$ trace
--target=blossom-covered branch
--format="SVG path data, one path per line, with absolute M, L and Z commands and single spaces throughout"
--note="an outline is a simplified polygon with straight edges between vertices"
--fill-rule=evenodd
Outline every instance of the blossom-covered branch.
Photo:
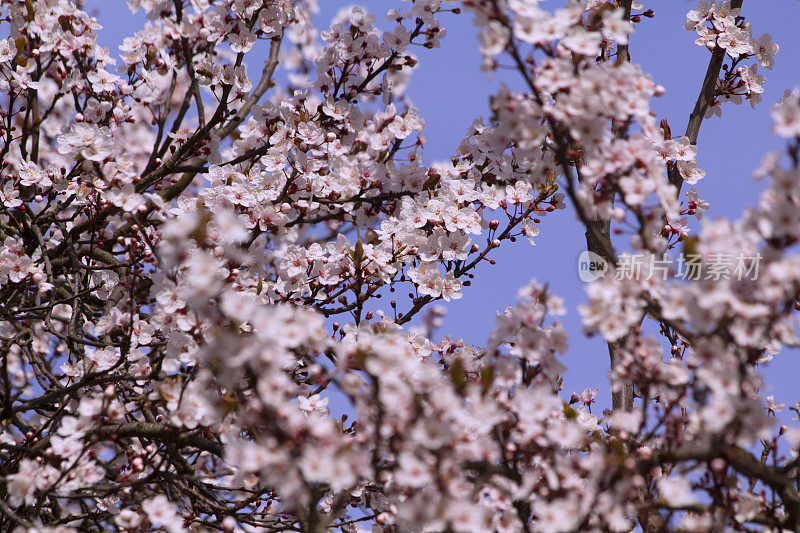
M 664 530 L 677 525 L 688 531 L 800 529 L 797 483 L 800 428 L 776 425 L 775 414 L 786 408 L 764 393 L 761 365 L 786 346 L 795 346 L 800 270 L 793 245 L 800 239 L 800 91 L 789 92 L 771 111 L 789 157 L 767 156 L 758 174 L 770 180 L 758 203 L 738 221 L 706 220 L 693 236 L 687 217 L 710 209 L 695 187 L 680 196 L 680 183 L 696 184 L 706 173 L 696 165 L 698 121 L 718 113 L 724 100 L 758 102 L 764 81 L 755 64 L 770 70 L 777 48 L 767 34 L 755 40 L 738 2 L 700 3 L 686 24 L 712 52 L 711 64 L 686 136 L 675 138 L 650 109 L 650 100 L 665 91 L 629 59 L 628 36 L 657 15 L 638 1 L 571 1 L 551 12 L 534 0 L 401 1 L 381 20 L 362 7 L 345 8 L 321 31 L 314 27 L 315 0 L 128 0 L 129 8 L 147 13 L 145 26 L 123 41 L 118 60 L 97 42 L 101 24 L 73 1 L 11 0 L 0 2 L 0 22 L 10 36 L 0 43 L 0 528 L 11 531 L 595 531 Z M 483 265 L 495 265 L 498 249 L 558 228 L 547 220 L 568 206 L 585 227 L 591 248 L 609 263 L 606 276 L 587 284 L 588 302 L 580 308 L 587 334 L 600 333 L 614 351 L 609 380 L 617 398 L 607 412 L 591 412 L 598 390 L 562 391 L 568 347 L 563 302 L 545 283 L 533 281 L 519 291 L 519 301 L 498 314 L 494 331 L 481 347 L 433 331 L 441 324 L 437 302 L 460 300 Z M 490 118 L 475 120 L 446 162 L 425 162 L 424 118 L 404 91 L 415 66 L 440 46 L 448 19 L 474 14 L 485 71 L 510 62 L 523 79 L 523 89 L 502 88 L 489 100 Z M 724 253 L 760 259 L 757 275 L 736 279 L 719 275 L 683 281 L 666 268 L 664 276 L 627 276 L 631 254 L 656 262 L 681 249 L 708 271 Z

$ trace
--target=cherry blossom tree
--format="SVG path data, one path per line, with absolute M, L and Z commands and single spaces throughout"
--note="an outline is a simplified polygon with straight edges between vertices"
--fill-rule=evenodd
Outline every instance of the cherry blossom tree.
M 800 426 L 777 425 L 775 413 L 786 408 L 763 394 L 762 363 L 796 345 L 800 264 L 800 89 L 790 90 L 772 107 L 778 151 L 767 155 L 757 173 L 766 181 L 762 195 L 738 220 L 705 219 L 696 147 L 703 121 L 742 101 L 765 113 L 760 94 L 778 49 L 768 33 L 757 37 L 739 0 L 699 3 L 685 23 L 709 54 L 708 68 L 684 134 L 678 136 L 649 106 L 665 90 L 629 59 L 628 38 L 639 24 L 658 15 L 638 0 L 568 0 L 547 9 L 536 0 L 399 1 L 389 14 L 347 7 L 325 28 L 314 28 L 315 0 L 127 0 L 129 8 L 146 12 L 148 22 L 113 55 L 97 43 L 101 27 L 76 0 L 2 0 L 0 54 L 0 241 L 0 527 L 4 531 L 454 531 L 795 531 L 800 529 Z M 581 312 L 587 333 L 599 333 L 609 345 L 612 409 L 591 412 L 597 390 L 564 391 L 561 379 L 568 363 L 563 301 L 544 283 L 533 281 L 519 291 L 519 302 L 499 313 L 494 331 L 481 347 L 433 333 L 441 323 L 437 302 L 461 299 L 478 265 L 495 261 L 496 249 L 556 229 L 549 218 L 577 216 L 586 231 L 587 249 L 607 264 L 605 275 L 589 283 Z M 417 62 L 436 52 L 450 18 L 467 16 L 477 24 L 483 71 L 512 66 L 520 84 L 492 95 L 490 120 L 476 120 L 446 164 L 425 163 L 424 119 L 404 91 Z M 626 276 L 632 255 L 653 263 L 677 251 L 695 256 L 708 274 L 720 254 L 750 258 L 748 276 Z M 262 65 L 248 60 L 255 46 L 270 51 Z

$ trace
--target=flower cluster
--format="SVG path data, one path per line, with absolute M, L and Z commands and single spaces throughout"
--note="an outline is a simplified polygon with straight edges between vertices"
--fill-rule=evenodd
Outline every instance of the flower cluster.
M 774 58 L 780 47 L 771 40 L 769 32 L 757 38 L 753 38 L 751 25 L 740 14 L 740 8 L 732 8 L 730 0 L 721 0 L 718 4 L 713 0 L 709 2 L 701 0 L 695 10 L 689 11 L 684 29 L 697 32 L 699 36 L 695 42 L 698 46 L 706 47 L 710 50 L 721 49 L 727 58 L 731 58 L 731 64 L 726 66 L 723 78 L 718 81 L 714 92 L 715 100 L 706 112 L 706 116 L 721 115 L 720 104 L 726 101 L 731 101 L 738 105 L 742 103 L 743 97 L 754 107 L 761 101 L 762 86 L 767 79 L 756 71 L 759 64 L 767 70 L 771 70 L 774 63 Z M 737 65 L 749 58 L 755 58 L 756 62 L 747 67 Z
M 692 187 L 681 203 L 680 188 L 706 176 L 696 161 L 699 122 L 724 99 L 758 101 L 762 78 L 738 63 L 752 56 L 768 70 L 778 49 L 767 36 L 753 40 L 747 22 L 726 2 L 702 4 L 687 17 L 702 43 L 731 60 L 685 134 L 677 136 L 650 110 L 650 100 L 665 91 L 627 57 L 628 35 L 655 12 L 629 0 L 573 1 L 551 13 L 534 1 L 465 0 L 455 8 L 440 0 L 413 0 L 379 18 L 360 7 L 342 9 L 324 31 L 316 29 L 314 0 L 129 0 L 130 9 L 146 11 L 145 27 L 122 42 L 119 61 L 97 43 L 101 24 L 70 0 L 1 1 L 8 37 L 0 42 L 0 527 L 14 531 L 545 531 L 656 531 L 678 523 L 687 531 L 800 527 L 800 505 L 795 488 L 800 431 L 773 423 L 784 405 L 765 393 L 761 364 L 800 342 L 796 330 L 800 269 L 794 246 L 800 239 L 800 91 L 789 92 L 773 110 L 776 134 L 788 140 L 789 166 L 778 155 L 767 156 L 757 174 L 770 180 L 758 203 L 737 221 L 702 219 L 709 206 Z M 434 332 L 442 323 L 437 302 L 461 299 L 479 266 L 495 264 L 496 250 L 524 237 L 534 243 L 541 227 L 569 203 L 586 229 L 588 246 L 610 264 L 610 274 L 588 285 L 588 302 L 580 308 L 587 334 L 602 334 L 611 354 L 612 406 L 605 412 L 590 411 L 599 389 L 569 394 L 562 387 L 568 346 L 562 301 L 546 285 L 531 281 L 502 313 L 484 347 Z M 441 22 L 463 10 L 474 12 L 485 71 L 511 63 L 523 84 L 500 88 L 491 99 L 488 118 L 474 121 L 447 161 L 425 163 L 425 119 L 403 91 L 416 65 L 447 36 Z M 653 261 L 676 247 L 706 266 L 722 255 L 761 258 L 758 276 L 686 278 L 629 276 L 611 241 L 612 225 L 636 254 Z M 256 47 L 269 50 L 263 65 L 250 60 Z

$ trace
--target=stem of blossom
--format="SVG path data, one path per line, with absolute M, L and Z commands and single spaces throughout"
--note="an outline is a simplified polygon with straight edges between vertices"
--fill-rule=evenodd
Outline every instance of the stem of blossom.
M 102 427 L 96 431 L 99 437 L 106 438 L 114 436 L 121 438 L 134 437 L 151 439 L 163 442 L 169 442 L 183 446 L 190 446 L 213 454 L 221 457 L 224 453 L 224 446 L 220 443 L 206 439 L 187 431 L 182 431 L 166 426 L 141 422 L 136 422 Z
M 193 55 L 190 51 L 188 38 L 183 37 L 181 42 L 184 59 L 191 82 L 191 90 L 196 103 L 199 126 L 205 125 L 205 110 L 200 92 L 192 59 Z M 182 3 L 177 0 L 173 0 L 176 12 L 177 22 L 181 24 L 182 18 Z
M 136 192 L 141 192 L 157 182 L 162 178 L 173 172 L 178 163 L 184 155 L 194 148 L 198 143 L 207 139 L 208 134 L 223 118 L 228 106 L 228 97 L 233 86 L 227 86 L 223 89 L 219 104 L 211 119 L 206 125 L 200 128 L 176 150 L 173 156 L 159 167 L 143 177 L 140 182 L 136 184 Z
M 34 89 L 30 91 L 32 93 L 31 102 L 32 118 L 31 125 L 32 132 L 31 141 L 31 160 L 34 162 L 38 162 L 38 157 L 40 133 L 39 131 L 41 122 L 39 115 L 39 102 L 38 91 Z M 37 65 L 39 62 L 37 58 Z
M 576 209 L 577 214 L 586 228 L 587 246 L 589 250 L 599 254 L 611 265 L 617 265 L 617 260 L 610 238 L 610 221 L 604 221 L 600 218 L 590 219 L 578 197 L 572 178 L 572 173 L 566 158 L 567 142 L 561 129 L 549 116 L 547 121 L 553 134 L 553 139 L 558 148 L 562 169 L 567 185 L 567 191 Z M 510 53 L 516 64 L 539 105 L 543 106 L 544 102 L 523 61 L 512 37 L 509 41 Z M 632 384 L 626 383 L 620 393 L 612 393 L 612 405 L 615 409 L 622 408 L 627 411 L 631 410 L 633 405 L 633 389 Z M 608 344 L 609 353 L 613 367 L 614 353 L 619 349 L 620 341 Z M 510 29 L 508 20 L 495 2 L 495 15 Z M 631 7 L 632 0 L 623 0 L 625 10 L 629 15 Z M 629 56 L 625 47 L 625 61 Z
M 787 508 L 788 514 L 786 525 L 795 530 L 800 524 L 800 495 L 795 487 L 791 478 L 786 476 L 777 468 L 763 463 L 747 451 L 737 446 L 716 443 L 706 447 L 688 448 L 662 452 L 656 455 L 656 464 L 674 463 L 694 460 L 699 461 L 709 461 L 716 458 L 722 458 L 732 467 L 745 476 L 756 478 L 779 494 Z
M 630 61 L 629 47 L 628 43 L 623 44 L 617 44 L 617 61 Z M 620 2 L 620 6 L 623 10 L 623 20 L 629 21 L 631 17 L 632 4 L 632 0 L 623 0 Z
M 151 172 L 156 165 L 156 161 L 163 156 L 173 139 L 169 135 L 162 145 L 162 141 L 165 127 L 170 114 L 166 109 L 158 121 L 157 132 L 152 151 L 147 164 L 142 172 L 143 175 Z M 177 132 L 189 109 L 192 97 L 191 86 L 186 92 L 180 107 L 170 129 L 171 134 Z M 176 78 L 173 78 L 170 90 L 170 100 L 174 94 L 174 90 L 176 83 Z
M 183 174 L 179 180 L 169 187 L 163 190 L 158 194 L 166 201 L 170 201 L 178 197 L 191 183 L 196 175 L 195 173 L 188 172 Z
M 589 218 L 578 198 L 572 182 L 572 174 L 566 155 L 568 149 L 566 137 L 562 127 L 554 121 L 552 117 L 547 117 L 547 123 L 551 130 L 556 147 L 558 157 L 561 161 L 561 166 L 567 185 L 568 194 L 573 202 L 579 217 L 588 231 L 596 232 L 597 228 L 589 223 Z M 510 39 L 508 44 L 510 53 L 515 62 L 518 70 L 524 78 L 538 105 L 544 108 L 544 101 L 541 94 L 532 79 L 514 41 Z M 609 239 L 609 245 L 602 247 L 612 266 L 617 264 L 617 260 Z M 494 3 L 495 15 L 511 31 L 509 19 L 503 15 L 496 2 Z M 600 233 L 593 236 L 598 243 L 605 242 Z M 578 170 L 578 178 L 580 182 L 580 174 Z
M 235 129 L 248 115 L 253 105 L 255 105 L 272 84 L 274 72 L 278 65 L 279 57 L 279 53 L 283 37 L 282 31 L 280 37 L 274 38 L 271 43 L 269 56 L 266 62 L 262 73 L 262 77 L 250 96 L 245 102 L 234 117 L 223 127 L 219 130 L 218 134 L 220 139 L 225 138 L 232 133 Z
M 26 528 L 34 528 L 32 523 L 16 514 L 7 503 L 0 498 L 0 511 L 7 516 L 16 523 Z
M 586 230 L 585 234 L 588 251 L 598 254 L 609 264 L 614 264 L 613 258 L 609 251 L 613 251 L 613 246 L 610 235 L 611 220 L 598 215 L 586 225 Z M 612 392 L 612 409 L 632 410 L 634 397 L 632 382 L 626 381 L 622 385 L 620 390 Z M 608 343 L 608 349 L 611 367 L 615 365 L 615 354 L 625 342 L 626 336 L 617 341 Z M 628 44 L 618 44 L 616 57 L 618 62 L 626 62 L 630 60 Z M 632 0 L 622 0 L 621 6 L 624 11 L 623 20 L 629 20 L 632 7 Z
M 693 110 L 690 115 L 685 134 L 688 138 L 691 144 L 696 145 L 700 127 L 710 103 L 713 99 L 717 81 L 725 56 L 725 50 L 720 46 L 716 46 L 713 51 L 712 55 L 701 89 Z M 669 181 L 676 187 L 678 196 L 683 183 L 683 179 L 676 167 L 669 170 Z M 731 9 L 740 9 L 744 0 L 732 0 L 730 5 Z

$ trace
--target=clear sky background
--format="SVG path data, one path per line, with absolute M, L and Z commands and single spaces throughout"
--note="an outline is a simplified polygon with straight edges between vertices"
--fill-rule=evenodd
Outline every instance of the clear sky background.
M 515 303 L 517 290 L 534 277 L 550 284 L 551 289 L 564 299 L 569 312 L 562 319 L 570 336 L 570 349 L 566 358 L 565 393 L 599 387 L 598 408 L 610 405 L 607 374 L 609 361 L 606 345 L 599 337 L 584 337 L 577 305 L 586 301 L 584 287 L 577 275 L 577 257 L 586 246 L 582 227 L 570 207 L 544 218 L 534 248 L 524 238 L 511 245 L 506 244 L 491 257 L 497 260 L 496 267 L 484 263 L 461 300 L 450 302 L 441 332 L 483 346 L 494 325 L 496 312 Z M 767 79 L 762 103 L 753 111 L 748 104 L 724 106 L 721 118 L 715 117 L 703 122 L 699 138 L 698 165 L 707 170 L 707 176 L 696 185 L 702 197 L 712 203 L 706 217 L 738 218 L 744 208 L 755 204 L 766 184 L 753 181 L 752 174 L 768 150 L 783 150 L 783 142 L 771 133 L 770 107 L 788 90 L 800 84 L 800 2 L 793 0 L 744 0 L 742 13 L 752 25 L 755 37 L 769 32 L 780 47 L 772 72 L 758 69 Z M 414 49 L 420 63 L 407 92 L 427 122 L 424 133 L 429 139 L 423 154 L 427 163 L 450 157 L 475 117 L 488 116 L 488 99 L 502 82 L 521 88 L 517 75 L 507 72 L 490 76 L 479 70 L 481 60 L 477 45 L 477 29 L 472 22 L 472 15 L 444 13 L 439 19 L 448 32 L 439 50 Z M 693 44 L 697 34 L 683 29 L 686 12 L 696 6 L 696 2 L 684 0 L 644 0 L 645 8 L 655 9 L 655 19 L 643 19 L 630 39 L 630 57 L 667 90 L 665 95 L 651 102 L 658 119 L 667 118 L 674 135 L 683 134 L 711 56 L 710 52 Z M 123 0 L 91 0 L 87 4 L 104 26 L 99 35 L 114 56 L 122 39 L 140 29 L 145 19 L 141 12 L 132 16 Z M 777 400 L 793 405 L 797 398 L 800 380 L 799 351 L 784 351 L 764 370 Z M 368 0 L 358 3 L 377 15 L 379 28 L 390 29 L 394 24 L 382 20 L 390 7 L 411 5 L 397 0 Z M 318 0 L 323 11 L 317 19 L 321 30 L 338 10 L 354 2 L 334 0 Z M 541 6 L 550 10 L 564 5 L 564 0 L 544 0 Z M 250 63 L 250 72 L 260 72 L 260 63 Z M 627 246 L 627 236 L 619 236 L 621 246 Z M 254 60 L 265 56 L 266 45 L 258 44 L 265 49 Z

